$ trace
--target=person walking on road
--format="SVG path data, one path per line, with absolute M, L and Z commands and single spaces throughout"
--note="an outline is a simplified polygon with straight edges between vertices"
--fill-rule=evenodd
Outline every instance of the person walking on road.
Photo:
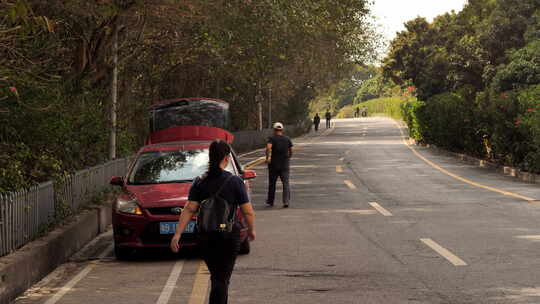
M 274 203 L 277 178 L 280 177 L 283 187 L 283 207 L 285 208 L 289 207 L 290 197 L 289 174 L 289 163 L 293 153 L 293 145 L 290 139 L 286 136 L 284 136 L 284 128 L 282 123 L 276 122 L 274 125 L 274 136 L 269 137 L 266 149 L 266 162 L 268 166 L 269 181 L 267 202 L 266 203 L 268 207 L 273 207 Z
M 256 239 L 255 226 L 255 215 L 242 179 L 224 170 L 231 160 L 231 148 L 226 142 L 219 140 L 211 143 L 209 150 L 209 164 L 207 173 L 194 181 L 189 191 L 188 202 L 181 214 L 178 226 L 170 245 L 173 252 L 178 252 L 180 248 L 180 241 L 182 233 L 187 225 L 191 220 L 193 215 L 197 213 L 201 202 L 209 198 L 219 191 L 219 195 L 235 210 L 239 207 L 246 220 L 248 228 L 248 236 L 251 241 Z M 198 237 L 202 256 L 211 274 L 211 288 L 209 300 L 209 304 L 227 304 L 229 284 L 237 256 L 240 249 L 240 224 L 236 221 L 233 226 L 232 232 L 214 232 L 200 233 Z
M 360 109 L 358 106 L 356 109 L 355 107 L 355 112 L 354 117 L 357 118 L 360 116 Z
M 330 112 L 328 110 L 325 115 L 326 121 L 326 127 L 327 129 L 331 127 L 331 120 L 332 116 Z
M 321 120 L 319 115 L 317 112 L 313 120 L 315 132 L 317 132 L 319 128 L 320 120 Z

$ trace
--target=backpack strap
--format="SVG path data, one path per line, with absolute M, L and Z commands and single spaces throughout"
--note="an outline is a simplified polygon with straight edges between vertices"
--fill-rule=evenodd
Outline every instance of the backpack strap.
M 218 197 L 221 192 L 226 185 L 233 176 L 232 173 L 231 175 L 226 178 L 226 179 L 217 191 L 213 196 L 214 197 Z M 229 220 L 236 222 L 236 210 L 234 210 L 230 216 Z
M 234 175 L 231 175 L 226 178 L 226 179 L 217 191 L 213 196 L 215 197 L 219 195 L 225 186 L 233 176 Z
M 196 184 L 200 183 L 201 179 L 202 180 L 201 176 L 197 176 L 197 178 L 196 176 L 192 182 L 192 185 L 196 185 Z

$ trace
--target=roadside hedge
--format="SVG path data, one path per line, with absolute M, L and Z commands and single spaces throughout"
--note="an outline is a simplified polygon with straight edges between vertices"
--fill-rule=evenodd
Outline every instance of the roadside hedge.
M 502 93 L 484 92 L 476 94 L 471 90 L 465 89 L 433 96 L 426 101 L 411 101 L 403 103 L 401 107 L 403 119 L 408 125 L 411 137 L 423 143 L 429 143 L 453 151 L 466 153 L 502 164 L 516 167 L 529 172 L 540 173 L 540 84 L 520 90 L 516 90 Z

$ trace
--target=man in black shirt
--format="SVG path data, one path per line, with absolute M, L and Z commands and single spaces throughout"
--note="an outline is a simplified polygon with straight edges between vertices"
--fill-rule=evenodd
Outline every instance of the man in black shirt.
M 278 122 L 274 124 L 274 135 L 269 138 L 268 141 L 266 151 L 266 163 L 268 164 L 269 180 L 268 196 L 267 201 L 267 206 L 272 207 L 274 202 L 277 178 L 281 179 L 283 186 L 283 207 L 286 208 L 289 206 L 290 198 L 289 175 L 289 161 L 293 153 L 292 149 L 293 145 L 291 141 L 288 137 L 283 135 L 283 124 Z

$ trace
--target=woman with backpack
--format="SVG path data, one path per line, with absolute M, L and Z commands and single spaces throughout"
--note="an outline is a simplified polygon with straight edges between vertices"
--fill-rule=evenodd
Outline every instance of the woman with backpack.
M 188 201 L 181 214 L 177 229 L 170 246 L 173 252 L 179 252 L 181 233 L 192 218 L 199 210 L 200 204 L 212 204 L 225 203 L 230 205 L 230 210 L 236 211 L 238 205 L 245 218 L 248 226 L 248 236 L 251 241 L 255 240 L 255 216 L 252 205 L 249 201 L 244 182 L 241 178 L 224 170 L 231 160 L 231 148 L 226 142 L 218 140 L 211 143 L 209 150 L 209 162 L 208 171 L 200 178 L 195 179 L 190 189 Z M 199 232 L 201 254 L 211 274 L 211 288 L 209 304 L 226 304 L 228 300 L 228 291 L 230 279 L 240 247 L 240 225 L 235 219 L 235 212 L 232 213 L 233 218 L 231 228 L 225 231 Z

